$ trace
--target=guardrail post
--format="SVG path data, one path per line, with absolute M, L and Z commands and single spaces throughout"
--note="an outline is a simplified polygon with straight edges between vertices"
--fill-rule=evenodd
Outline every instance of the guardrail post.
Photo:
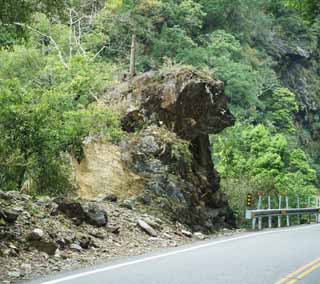
M 298 195 L 297 198 L 297 208 L 300 208 L 300 199 Z M 297 215 L 298 221 L 299 226 L 301 224 L 301 220 L 299 212 Z
M 256 226 L 256 222 L 257 218 L 255 217 L 253 217 L 252 220 L 252 230 L 255 230 Z
M 290 225 L 290 216 L 287 214 L 286 219 L 288 228 Z M 289 209 L 289 199 L 286 195 L 286 209 Z
M 272 216 L 268 216 L 268 224 L 269 228 L 272 228 Z M 268 199 L 268 208 L 270 211 L 271 207 L 271 198 L 269 194 Z
M 261 209 L 262 203 L 262 196 L 263 195 L 259 194 L 258 205 L 258 209 Z M 259 217 L 258 220 L 258 229 L 261 230 L 262 228 L 262 217 Z
M 319 208 L 320 208 L 320 198 L 318 197 L 316 197 L 316 207 Z M 319 211 L 316 215 L 316 222 L 319 223 L 320 217 Z
M 311 208 L 311 199 L 312 198 L 308 197 L 308 208 Z M 309 214 L 308 217 L 308 222 L 310 225 L 311 221 L 311 214 Z
M 279 196 L 279 210 L 281 210 L 281 209 L 282 203 L 281 205 L 282 201 L 282 196 Z M 281 216 L 278 216 L 278 226 L 280 229 L 281 225 Z

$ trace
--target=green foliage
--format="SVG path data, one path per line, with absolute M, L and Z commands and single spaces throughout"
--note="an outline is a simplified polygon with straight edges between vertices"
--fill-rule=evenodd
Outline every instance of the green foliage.
M 166 26 L 161 31 L 159 39 L 155 39 L 151 53 L 154 58 L 164 59 L 165 58 L 173 58 L 181 56 L 186 52 L 196 46 L 192 39 L 187 36 L 184 30 L 178 27 L 174 27 L 170 28 Z
M 319 1 L 315 0 L 284 0 L 285 4 L 289 7 L 295 9 L 304 16 L 307 20 L 312 21 L 319 15 L 320 15 L 320 6 Z
M 16 25 L 16 23 L 26 23 L 30 22 L 34 12 L 44 12 L 49 16 L 60 15 L 63 13 L 66 3 L 65 1 L 61 0 L 26 0 L 22 1 L 18 0 L 9 0 L 11 1 L 2 0 L 0 3 L 0 29 L 1 33 L 0 40 L 0 49 L 2 46 L 6 47 L 11 46 L 19 41 L 18 39 L 26 37 L 26 29 L 21 26 Z
M 287 89 L 283 88 L 279 88 L 272 92 L 271 95 L 266 98 L 264 102 L 266 106 L 264 110 L 263 115 L 264 116 L 263 121 L 270 124 L 278 130 L 282 131 L 295 132 L 294 118 L 294 114 L 298 112 L 298 105 L 295 96 L 292 92 Z
M 190 169 L 192 165 L 192 155 L 190 151 L 190 144 L 184 141 L 178 141 L 174 144 L 172 144 L 171 149 L 171 158 L 175 161 L 176 167 L 178 170 L 183 168 L 187 168 Z
M 222 186 L 223 189 L 229 197 L 236 211 L 243 216 L 244 202 L 239 204 L 239 200 L 244 200 L 247 192 L 250 191 L 256 194 L 259 192 L 276 197 L 279 195 L 286 195 L 295 200 L 296 196 L 306 199 L 308 197 L 316 194 L 316 186 L 315 188 L 316 175 L 315 171 L 310 164 L 310 161 L 304 151 L 297 146 L 291 144 L 283 134 L 274 134 L 266 127 L 260 124 L 256 126 L 242 125 L 238 123 L 235 127 L 226 131 L 223 136 L 219 136 L 214 139 L 213 147 L 214 151 L 214 158 L 217 163 L 218 169 L 222 176 L 223 181 Z M 241 187 L 241 191 L 237 185 L 238 183 Z
M 108 72 L 113 67 L 98 62 L 94 63 L 81 56 L 74 56 L 70 60 L 68 69 L 64 68 L 55 55 L 43 57 L 40 51 L 32 48 L 15 47 L 13 51 L 4 51 L 0 52 L 1 61 L 5 62 L 0 69 L 0 134 L 2 138 L 2 144 L 0 148 L 1 164 L 0 187 L 7 190 L 23 188 L 25 183 L 32 181 L 32 189 L 38 192 L 46 192 L 53 194 L 64 192 L 70 188 L 67 163 L 63 153 L 68 151 L 81 158 L 81 147 L 84 138 L 89 135 L 99 135 L 112 142 L 118 142 L 121 135 L 119 118 L 110 110 L 98 108 L 92 104 L 95 97 L 112 78 L 110 74 L 103 74 L 101 70 Z
M 209 35 L 207 39 L 207 45 L 203 47 L 199 47 L 194 49 L 187 49 L 185 53 L 180 54 L 178 58 L 185 63 L 202 68 L 209 68 L 212 73 L 221 80 L 225 82 L 225 94 L 230 97 L 235 110 L 235 112 L 241 112 L 241 108 L 256 105 L 258 100 L 257 96 L 259 92 L 259 88 L 258 81 L 259 75 L 246 60 L 242 53 L 242 48 L 240 42 L 232 35 L 222 30 L 217 30 Z

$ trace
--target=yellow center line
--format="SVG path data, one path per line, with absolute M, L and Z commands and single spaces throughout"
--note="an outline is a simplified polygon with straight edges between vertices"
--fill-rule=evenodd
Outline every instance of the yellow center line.
M 317 263 L 319 264 L 313 266 L 307 270 L 300 274 L 296 277 L 297 279 L 292 280 L 286 284 L 294 284 L 305 277 L 310 274 L 317 269 L 320 268 L 320 263 Z
M 314 265 L 320 261 L 320 258 L 318 258 L 310 262 L 293 272 L 289 274 L 285 277 L 279 280 L 276 284 L 283 284 L 288 281 L 296 275 L 302 272 L 310 267 Z

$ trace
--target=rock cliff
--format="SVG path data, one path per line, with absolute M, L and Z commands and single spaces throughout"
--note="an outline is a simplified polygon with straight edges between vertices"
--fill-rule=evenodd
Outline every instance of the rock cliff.
M 320 47 L 319 27 L 314 26 L 313 30 L 303 26 L 298 27 L 298 24 L 294 33 L 290 30 L 284 30 L 282 36 L 274 36 L 270 42 L 266 44 L 266 49 L 274 60 L 274 67 L 283 85 L 287 87 L 296 94 L 299 105 L 299 111 L 296 115 L 296 124 L 300 141 L 303 146 L 312 158 L 318 169 L 318 182 L 320 185 L 320 150 L 320 97 L 319 93 L 320 87 L 319 64 L 320 60 L 319 45 Z

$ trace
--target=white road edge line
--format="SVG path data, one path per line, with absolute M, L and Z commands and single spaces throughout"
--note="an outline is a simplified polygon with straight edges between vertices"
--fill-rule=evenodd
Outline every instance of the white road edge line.
M 114 265 L 109 266 L 102 268 L 97 269 L 72 275 L 49 281 L 40 283 L 41 284 L 56 284 L 90 275 L 108 271 L 113 270 L 132 265 L 149 261 L 167 257 L 184 253 L 204 248 L 214 246 L 219 244 L 226 243 L 243 239 L 250 238 L 258 236 L 272 234 L 281 232 L 285 232 L 301 230 L 319 226 L 319 223 L 314 225 L 310 225 L 297 228 L 288 229 L 284 230 L 275 230 L 263 232 L 249 234 L 224 240 L 210 242 L 205 244 L 195 246 L 171 252 L 136 260 Z

